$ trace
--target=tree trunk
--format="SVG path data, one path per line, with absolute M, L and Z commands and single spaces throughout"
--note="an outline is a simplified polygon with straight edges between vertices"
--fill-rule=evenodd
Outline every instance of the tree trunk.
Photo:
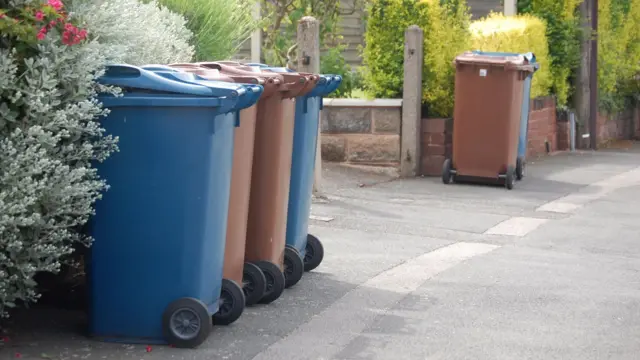
M 582 30 L 580 62 L 576 76 L 576 86 L 574 106 L 577 120 L 576 125 L 576 144 L 578 148 L 585 148 L 589 145 L 588 139 L 583 139 L 581 135 L 589 132 L 590 100 L 590 55 L 591 21 L 590 6 L 591 0 L 584 0 L 579 8 L 581 19 L 581 26 Z

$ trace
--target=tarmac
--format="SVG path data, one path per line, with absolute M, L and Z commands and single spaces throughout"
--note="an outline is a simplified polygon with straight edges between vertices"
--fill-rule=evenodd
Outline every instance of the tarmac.
M 326 253 L 324 262 L 273 304 L 248 308 L 238 322 L 226 327 L 215 327 L 205 345 L 189 350 L 158 346 L 111 344 L 93 341 L 82 335 L 83 313 L 39 307 L 13 315 L 4 345 L 0 345 L 0 359 L 45 359 L 254 360 L 289 359 L 295 360 L 498 359 L 627 359 L 640 359 L 640 158 L 640 146 L 625 149 L 563 153 L 529 161 L 526 177 L 510 192 L 503 187 L 468 184 L 443 185 L 439 178 L 401 179 L 325 163 L 323 189 L 328 200 L 313 203 L 310 232 L 322 239 Z

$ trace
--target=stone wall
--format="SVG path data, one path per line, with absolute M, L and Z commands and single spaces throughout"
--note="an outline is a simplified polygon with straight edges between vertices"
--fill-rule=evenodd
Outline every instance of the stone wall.
M 402 101 L 394 99 L 378 99 L 372 100 L 350 99 L 325 99 L 323 109 L 321 113 L 322 149 L 322 159 L 328 161 L 364 165 L 389 166 L 398 167 L 400 159 L 400 144 Z

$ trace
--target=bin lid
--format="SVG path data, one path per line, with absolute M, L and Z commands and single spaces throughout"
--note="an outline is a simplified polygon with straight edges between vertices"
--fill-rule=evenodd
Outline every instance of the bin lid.
M 521 53 L 498 52 L 487 52 L 479 50 L 474 50 L 473 52 L 474 54 L 490 56 L 516 56 L 520 55 L 525 57 L 529 63 L 533 66 L 535 72 L 540 68 L 540 63 L 538 63 L 535 55 L 533 52 Z
M 497 66 L 518 71 L 534 72 L 534 67 L 529 62 L 527 58 L 520 54 L 489 55 L 477 53 L 470 51 L 457 56 L 454 61 L 456 65 L 461 64 L 476 65 Z
M 120 87 L 133 92 L 137 91 L 147 93 L 151 91 L 167 94 L 175 94 L 195 96 L 210 97 L 214 96 L 209 88 L 201 85 L 186 83 L 172 80 L 142 68 L 130 65 L 107 65 L 104 75 L 97 80 L 100 84 Z
M 282 85 L 278 89 L 282 94 L 283 97 L 288 98 L 301 96 L 309 92 L 317 83 L 318 77 L 309 77 L 293 72 L 277 72 L 271 71 L 266 68 L 253 67 L 240 64 L 238 65 L 230 65 L 231 62 L 209 62 L 205 63 L 197 63 L 198 65 L 218 69 L 224 74 L 231 75 L 231 74 L 238 75 L 268 76 L 266 77 L 276 76 L 282 81 Z
M 318 96 L 323 97 L 327 95 L 336 90 L 339 86 L 342 80 L 341 76 L 327 75 L 320 75 L 320 78 L 316 86 L 307 96 L 312 97 Z
M 157 74 L 168 79 L 185 83 L 204 86 L 208 87 L 215 96 L 223 98 L 233 99 L 233 101 L 223 104 L 222 112 L 239 110 L 250 107 L 256 103 L 260 97 L 263 91 L 262 86 L 249 84 L 239 84 L 207 79 L 191 72 L 181 71 L 172 68 L 166 69 L 156 67 L 152 65 L 148 67 L 152 71 Z M 142 67 L 147 70 L 147 65 Z M 238 95 L 229 95 L 234 93 Z
M 276 91 L 281 83 L 281 77 L 272 76 L 266 77 L 260 77 L 257 75 L 252 74 L 251 76 L 231 74 L 222 74 L 218 69 L 202 67 L 196 64 L 188 63 L 170 64 L 170 66 L 186 72 L 191 72 L 209 80 L 219 80 L 247 84 L 260 84 L 263 88 L 262 97 L 268 97 Z M 224 63 L 241 65 L 240 63 L 228 61 L 222 62 Z
M 325 96 L 337 90 L 341 84 L 343 79 L 342 76 L 338 75 L 322 75 L 325 76 L 329 77 L 332 79 L 325 89 L 325 92 L 321 96 Z
M 304 76 L 307 80 L 307 84 L 304 88 L 292 90 L 290 96 L 312 96 L 308 94 L 318 85 L 318 83 L 320 80 L 320 76 L 316 74 L 301 72 L 297 72 L 294 70 L 284 67 L 270 67 L 264 64 L 259 64 L 251 63 L 251 65 L 244 65 L 247 67 L 252 69 L 252 71 L 264 71 L 291 75 Z

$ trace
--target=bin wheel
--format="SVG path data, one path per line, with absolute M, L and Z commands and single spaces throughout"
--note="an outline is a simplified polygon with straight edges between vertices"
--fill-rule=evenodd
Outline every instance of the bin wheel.
M 245 263 L 243 271 L 243 290 L 245 297 L 245 304 L 249 306 L 257 304 L 264 295 L 266 290 L 266 277 L 259 267 L 252 263 Z
M 442 169 L 442 182 L 445 184 L 450 184 L 450 183 L 452 179 L 452 174 L 451 172 L 452 168 L 452 164 L 451 159 L 445 159 Z
M 515 176 L 515 170 L 513 166 L 509 166 L 505 175 L 505 185 L 506 189 L 511 190 L 512 190 L 514 186 Z
M 162 319 L 162 325 L 165 338 L 169 344 L 178 348 L 195 348 L 203 343 L 207 338 L 212 329 L 212 320 L 207 307 L 202 301 L 192 298 L 181 298 L 168 305 L 163 314 Z
M 304 271 L 304 264 L 299 252 L 295 249 L 290 247 L 286 247 L 284 255 L 284 268 L 285 284 L 285 288 L 291 287 L 297 284 L 301 279 L 303 275 Z
M 320 265 L 323 260 L 324 256 L 324 249 L 322 244 L 320 240 L 315 236 L 311 234 L 308 234 L 305 248 L 304 265 L 304 271 L 312 271 Z
M 524 178 L 525 174 L 525 162 L 523 158 L 519 157 L 518 156 L 516 163 L 516 168 L 515 172 L 516 178 L 517 180 L 521 180 Z
M 213 323 L 217 325 L 229 325 L 236 321 L 242 314 L 244 310 L 246 302 L 243 290 L 236 282 L 227 279 L 223 279 L 221 292 L 219 300 L 219 309 L 217 313 L 212 316 Z
M 281 296 L 284 291 L 285 287 L 285 276 L 277 265 L 273 263 L 266 261 L 262 261 L 255 263 L 262 271 L 265 276 L 266 280 L 266 288 L 265 292 L 263 296 L 259 302 L 263 304 L 270 304 Z

